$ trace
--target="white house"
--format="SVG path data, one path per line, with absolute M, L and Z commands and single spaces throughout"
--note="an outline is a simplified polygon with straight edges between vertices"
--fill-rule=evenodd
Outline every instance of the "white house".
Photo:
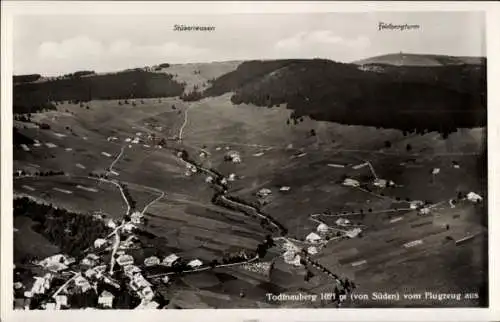
M 424 204 L 423 201 L 417 200 L 413 201 L 411 201 L 410 204 L 410 208 L 412 209 L 416 209 L 418 208 Z
M 180 259 L 180 257 L 175 254 L 171 254 L 169 255 L 163 259 L 162 264 L 163 265 L 168 266 L 172 266 L 176 261 Z
M 474 192 L 469 192 L 467 195 L 467 199 L 472 202 L 477 203 L 482 201 L 483 199 L 480 195 Z
M 208 176 L 205 180 L 206 183 L 212 183 L 214 179 L 213 178 L 212 176 Z
M 343 181 L 343 185 L 346 186 L 355 187 L 359 187 L 360 185 L 359 181 L 353 179 L 347 178 Z
M 262 188 L 262 189 L 258 191 L 257 196 L 263 198 L 261 197 L 265 197 L 269 196 L 272 192 L 270 189 L 266 188 Z
M 138 211 L 136 211 L 131 214 L 131 222 L 134 224 L 140 224 L 141 222 L 142 214 Z
M 131 255 L 126 254 L 119 256 L 116 260 L 116 262 L 119 264 L 117 265 L 123 266 L 130 265 L 134 263 L 134 259 Z
M 105 291 L 102 292 L 98 299 L 98 304 L 103 306 L 104 307 L 108 308 L 112 308 L 113 303 L 114 295 L 109 292 L 105 290 Z
M 107 222 L 107 226 L 112 229 L 115 229 L 117 226 L 115 222 L 111 219 Z
M 311 246 L 307 248 L 307 250 L 308 254 L 313 255 L 317 254 L 318 252 L 317 248 L 313 246 Z
M 131 142 L 132 139 L 130 138 L 126 138 L 125 141 L 125 142 L 129 143 L 127 142 Z
M 375 179 L 373 183 L 373 185 L 377 187 L 384 188 L 387 186 L 387 180 L 383 179 Z
M 162 278 L 162 282 L 166 284 L 168 284 L 170 280 L 169 276 L 165 276 Z
M 301 266 L 300 259 L 300 255 L 292 251 L 288 251 L 284 253 L 283 256 L 285 263 L 296 266 Z
M 435 175 L 439 174 L 440 172 L 440 168 L 435 168 L 432 170 L 432 174 Z
M 86 276 L 84 277 L 90 278 L 97 277 L 98 274 L 96 270 L 92 268 L 90 268 L 86 270 L 84 274 Z
M 125 275 L 126 275 L 131 278 L 134 275 L 141 272 L 141 269 L 138 267 L 134 265 L 127 265 L 123 267 L 123 268 Z
M 284 192 L 289 191 L 291 188 L 288 186 L 282 186 L 279 190 L 279 191 Z
M 318 233 L 322 233 L 323 234 L 328 232 L 329 231 L 329 227 L 326 224 L 322 223 L 318 225 L 316 230 L 317 230 Z
M 233 173 L 231 173 L 228 178 L 228 181 L 235 181 L 236 177 L 237 176 Z
M 317 234 L 313 232 L 310 233 L 310 234 L 306 236 L 306 241 L 310 242 L 311 243 L 316 243 L 320 241 L 321 241 L 321 237 Z
M 160 260 L 159 258 L 155 256 L 153 256 L 146 258 L 144 261 L 144 265 L 148 267 L 158 265 L 160 264 Z
M 338 219 L 337 219 L 335 223 L 337 224 L 335 225 L 341 226 L 345 226 L 350 224 L 350 221 L 348 219 L 344 218 L 340 218 Z
M 187 265 L 193 268 L 195 268 L 199 267 L 203 265 L 202 261 L 201 261 L 198 259 L 193 259 L 195 260 L 191 260 Z

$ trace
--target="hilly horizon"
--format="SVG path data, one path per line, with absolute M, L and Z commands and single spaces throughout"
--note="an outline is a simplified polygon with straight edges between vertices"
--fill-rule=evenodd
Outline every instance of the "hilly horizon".
M 171 65 L 167 63 L 149 67 L 130 69 L 113 73 L 97 74 L 93 71 L 81 71 L 46 81 L 39 74 L 14 76 L 14 113 L 30 113 L 42 109 L 49 110 L 62 101 L 83 102 L 95 100 L 179 97 L 187 103 L 231 93 L 231 103 L 238 105 L 243 103 L 270 108 L 282 104 L 293 111 L 290 121 L 298 123 L 305 115 L 319 121 L 337 122 L 342 124 L 372 126 L 421 133 L 434 130 L 447 135 L 459 128 L 483 127 L 486 123 L 486 59 L 436 55 L 390 54 L 370 58 L 354 63 L 341 63 L 324 59 L 297 59 L 261 60 L 180 64 Z

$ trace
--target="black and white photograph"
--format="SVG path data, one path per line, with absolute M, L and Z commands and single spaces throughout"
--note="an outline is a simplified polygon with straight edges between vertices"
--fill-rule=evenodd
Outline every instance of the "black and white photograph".
M 12 183 L 11 209 L 2 208 L 2 215 L 12 219 L 12 263 L 7 266 L 12 277 L 10 306 L 13 311 L 36 310 L 330 309 L 393 308 L 490 308 L 489 222 L 488 123 L 489 114 L 487 83 L 488 62 L 485 11 L 449 11 L 399 11 L 170 14 L 167 10 L 155 14 L 127 13 L 17 14 L 11 18 L 12 105 L 2 107 L 2 128 L 12 126 L 12 173 L 7 174 Z

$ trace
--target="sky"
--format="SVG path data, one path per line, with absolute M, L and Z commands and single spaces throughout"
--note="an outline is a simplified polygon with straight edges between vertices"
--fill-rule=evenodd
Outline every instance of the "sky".
M 93 70 L 97 72 L 106 72 L 165 63 L 175 64 L 180 63 L 259 59 L 300 58 L 323 58 L 344 62 L 349 62 L 373 56 L 397 52 L 465 56 L 485 56 L 484 15 L 479 12 L 362 12 L 356 13 L 314 13 L 202 15 L 191 16 L 179 15 L 21 15 L 14 17 L 13 34 L 14 75 L 37 73 L 48 77 L 81 70 Z M 401 31 L 397 30 L 379 30 L 379 23 L 419 25 L 419 29 Z M 215 31 L 174 31 L 176 25 L 214 26 Z

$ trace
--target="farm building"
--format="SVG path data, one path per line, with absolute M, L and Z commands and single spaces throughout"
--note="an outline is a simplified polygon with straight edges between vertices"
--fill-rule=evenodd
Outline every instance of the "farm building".
M 311 246 L 307 248 L 307 250 L 308 254 L 313 255 L 317 254 L 318 252 L 317 248 L 313 246 Z
M 435 168 L 432 170 L 432 174 L 435 175 L 439 174 L 440 172 L 440 168 Z
M 341 226 L 345 226 L 350 224 L 350 221 L 348 219 L 344 218 L 340 218 L 338 219 L 337 219 L 335 223 L 337 224 L 335 225 Z
M 177 261 L 181 258 L 175 254 L 171 254 L 169 255 L 163 259 L 162 264 L 163 265 L 167 266 L 171 266 Z
M 240 163 L 241 161 L 241 157 L 239 153 L 239 152 L 232 150 L 234 151 L 230 151 L 227 153 L 226 154 L 224 158 L 226 161 L 230 161 L 234 163 Z
M 193 268 L 195 268 L 199 267 L 203 265 L 202 261 L 201 261 L 198 259 L 193 259 L 195 260 L 191 260 L 187 265 Z
M 130 285 L 135 290 L 139 290 L 143 288 L 150 287 L 151 285 L 144 277 L 142 274 L 138 273 L 132 277 Z
M 359 181 L 353 179 L 347 178 L 343 181 L 343 185 L 346 186 L 355 187 L 359 187 L 360 185 Z
M 98 299 L 98 304 L 104 306 L 102 307 L 112 308 L 113 303 L 114 295 L 109 292 L 105 290 L 105 291 L 102 292 Z
M 296 266 L 301 266 L 300 259 L 302 258 L 298 254 L 292 251 L 288 251 L 284 253 L 283 256 L 285 263 Z
M 136 211 L 135 212 L 131 214 L 131 222 L 134 224 L 140 224 L 141 222 L 142 214 L 140 212 Z
M 477 203 L 482 201 L 483 199 L 480 195 L 474 192 L 469 192 L 467 195 L 467 199 L 472 202 Z
M 133 224 L 131 223 L 127 223 L 123 225 L 122 230 L 122 231 L 126 232 L 130 232 L 129 233 L 133 231 L 137 227 Z
M 430 208 L 428 207 L 424 207 L 419 210 L 419 214 L 423 215 L 427 215 L 430 214 Z
M 142 270 L 138 267 L 134 265 L 127 265 L 123 267 L 124 272 L 126 276 L 132 277 L 134 274 L 142 272 L 140 271 Z
M 316 230 L 317 230 L 318 233 L 320 233 L 324 234 L 328 232 L 329 231 L 329 227 L 326 224 L 322 223 L 318 225 Z
M 228 178 L 228 181 L 235 181 L 236 177 L 237 176 L 233 173 L 231 173 Z
M 375 179 L 373 183 L 374 186 L 381 188 L 385 188 L 387 185 L 388 184 L 387 180 L 383 179 Z
M 146 258 L 144 261 L 144 265 L 148 267 L 158 265 L 160 264 L 160 260 L 159 258 L 155 256 L 153 256 Z
M 316 243 L 320 241 L 321 241 L 322 238 L 317 234 L 313 232 L 310 233 L 310 234 L 306 236 L 306 241 L 307 241 L 311 243 Z
M 416 201 L 411 201 L 410 204 L 410 208 L 412 209 L 416 209 L 422 206 L 423 206 L 424 202 L 419 200 L 414 200 Z
M 279 191 L 284 192 L 289 191 L 291 188 L 288 186 L 282 186 L 279 190 Z
M 208 176 L 205 180 L 206 183 L 212 183 L 214 179 L 212 176 Z
M 257 196 L 261 198 L 267 197 L 268 196 L 272 193 L 270 189 L 264 188 L 263 188 L 257 192 Z
M 115 261 L 121 266 L 125 266 L 130 265 L 134 263 L 134 258 L 130 255 L 125 254 L 120 256 Z

